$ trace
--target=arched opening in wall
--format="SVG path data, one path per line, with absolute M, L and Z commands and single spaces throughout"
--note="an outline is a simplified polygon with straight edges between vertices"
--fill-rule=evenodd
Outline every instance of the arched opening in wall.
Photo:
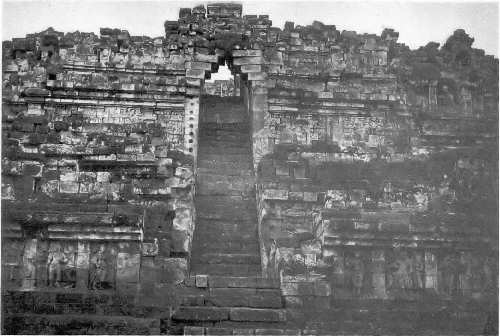
M 220 63 L 216 68 L 217 71 L 212 73 L 210 79 L 205 80 L 200 103 L 200 121 L 202 124 L 207 123 L 236 123 L 248 121 L 248 109 L 246 109 L 246 102 L 241 91 L 243 84 L 239 73 L 232 73 L 229 63 L 231 61 L 226 58 L 223 64 Z
M 205 80 L 205 84 L 203 90 L 203 95 L 211 96 L 228 97 L 236 97 L 240 96 L 239 85 L 239 75 L 234 76 L 228 66 L 226 64 L 219 66 L 217 73 L 211 73 L 211 79 Z

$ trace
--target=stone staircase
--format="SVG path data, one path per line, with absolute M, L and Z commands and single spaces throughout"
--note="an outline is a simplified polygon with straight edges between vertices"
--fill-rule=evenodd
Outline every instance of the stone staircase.
M 176 331 L 188 335 L 211 335 L 254 334 L 257 330 L 262 334 L 283 334 L 286 315 L 278 282 L 260 277 L 261 271 L 257 227 L 257 213 L 256 209 L 249 122 L 242 102 L 231 98 L 211 99 L 201 105 L 209 108 L 201 113 L 196 201 L 197 221 L 193 241 L 190 277 L 180 307 L 173 315 L 172 322 Z
M 199 150 L 196 200 L 197 222 L 193 241 L 191 265 L 191 274 L 205 274 L 227 276 L 252 276 L 259 275 L 261 271 L 257 232 L 257 212 L 255 203 L 254 180 L 252 169 L 252 158 L 249 123 L 242 102 L 231 98 L 227 99 L 219 98 L 208 102 L 206 110 L 202 112 L 199 139 Z
M 255 276 L 240 277 L 203 275 L 191 276 L 187 283 L 180 307 L 173 315 L 172 320 L 174 325 L 172 329 L 178 332 L 184 332 L 184 335 L 222 335 L 243 334 L 248 330 L 267 330 L 267 334 L 278 334 L 277 330 L 284 330 L 286 319 L 286 314 L 282 300 L 279 282 Z

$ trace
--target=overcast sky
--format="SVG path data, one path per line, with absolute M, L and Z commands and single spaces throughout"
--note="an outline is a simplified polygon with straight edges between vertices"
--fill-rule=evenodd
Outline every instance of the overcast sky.
M 306 25 L 317 19 L 326 24 L 335 24 L 338 30 L 355 30 L 359 33 L 381 33 L 385 27 L 393 28 L 400 32 L 399 40 L 414 48 L 424 45 L 429 41 L 444 42 L 456 28 L 462 28 L 475 38 L 474 47 L 485 49 L 488 54 L 498 55 L 498 2 L 455 2 L 361 1 L 290 2 L 292 1 L 243 1 L 243 14 L 269 14 L 274 26 L 282 28 L 285 21 L 293 21 L 297 24 Z M 153 37 L 164 35 L 163 24 L 164 20 L 177 20 L 179 7 L 192 7 L 199 4 L 206 4 L 208 1 L 159 1 L 139 0 L 131 1 L 59 0 L 13 1 L 3 0 L 2 33 L 3 40 L 15 37 L 23 37 L 28 33 L 38 32 L 50 26 L 57 30 L 66 32 L 78 30 L 88 32 L 92 31 L 98 33 L 100 27 L 106 27 L 126 29 L 133 35 L 145 35 Z

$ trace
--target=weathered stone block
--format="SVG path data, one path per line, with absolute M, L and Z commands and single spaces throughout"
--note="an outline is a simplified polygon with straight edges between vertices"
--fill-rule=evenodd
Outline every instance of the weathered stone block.
M 205 335 L 205 329 L 204 327 L 186 326 L 184 328 L 184 335 L 190 335 L 194 336 L 199 335 Z
M 188 321 L 223 321 L 229 319 L 229 308 L 209 307 L 180 307 L 178 311 L 175 312 L 172 318 L 175 320 Z
M 178 284 L 183 282 L 186 278 L 188 274 L 188 270 L 187 261 L 185 258 L 176 258 L 156 257 L 155 263 L 157 268 L 157 283 Z
M 203 288 L 209 287 L 208 286 L 208 275 L 196 275 L 195 279 L 196 287 Z
M 139 280 L 140 258 L 140 254 L 132 254 L 124 252 L 117 253 L 117 264 L 116 279 L 117 283 L 137 283 Z
M 265 63 L 263 57 L 238 57 L 233 60 L 233 64 L 236 65 L 257 65 Z
M 142 248 L 141 252 L 142 256 L 154 256 L 158 255 L 159 250 L 159 246 L 157 241 L 153 241 L 155 242 L 143 242 L 142 244 Z
M 187 70 L 186 71 L 186 77 L 204 79 L 205 77 L 205 70 L 201 69 L 189 69 Z
M 249 68 L 246 66 L 242 66 L 242 72 L 248 72 L 248 80 L 254 81 L 257 80 L 266 80 L 267 78 L 267 74 L 264 72 L 248 71 Z
M 251 49 L 248 49 L 244 50 L 233 50 L 232 53 L 233 57 L 243 57 L 250 56 L 255 57 L 262 56 L 262 50 L 257 49 L 255 50 Z
M 254 64 L 250 64 L 248 65 L 241 65 L 241 69 L 242 73 L 261 73 L 262 67 L 261 69 L 261 65 Z M 258 80 L 257 76 L 252 76 L 254 77 L 253 80 Z M 262 80 L 266 79 L 264 77 L 266 76 L 262 75 L 261 74 Z
M 270 199 L 283 200 L 287 200 L 288 198 L 288 191 L 286 190 L 267 189 L 263 191 L 262 195 L 263 199 Z
M 216 55 L 210 55 L 198 53 L 195 53 L 194 57 L 195 61 L 203 62 L 214 63 L 218 62 L 218 56 Z
M 255 321 L 272 322 L 276 322 L 285 321 L 286 317 L 285 311 L 281 310 L 273 309 L 264 309 L 242 308 L 231 308 L 229 312 L 229 316 L 230 320 L 235 321 L 249 321 L 247 322 Z
M 205 62 L 199 62 L 196 61 L 192 62 L 186 62 L 186 68 L 189 69 L 200 69 L 210 71 L 212 67 L 211 63 Z

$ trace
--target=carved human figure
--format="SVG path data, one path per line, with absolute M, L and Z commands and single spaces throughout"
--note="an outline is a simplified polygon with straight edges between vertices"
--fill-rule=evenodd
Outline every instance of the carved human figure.
M 387 285 L 386 283 L 387 288 L 396 288 L 396 282 L 395 275 L 399 267 L 397 260 L 391 260 L 393 261 L 388 261 L 386 265 L 386 279 Z
M 390 270 L 392 272 L 391 276 L 392 280 L 390 284 L 392 288 L 401 288 L 399 289 L 411 288 L 411 279 L 410 275 L 411 269 L 411 263 L 407 253 L 404 251 L 399 252 L 394 261 L 391 265 Z
M 482 267 L 481 262 L 482 258 L 478 255 L 477 254 L 473 254 L 472 256 L 471 254 L 471 288 L 473 293 L 475 294 L 480 292 L 482 288 Z
M 483 288 L 482 287 L 483 292 L 489 292 L 494 289 L 497 283 L 497 281 L 495 281 L 495 266 L 496 264 L 492 257 L 489 256 L 485 258 L 485 259 L 482 266 L 483 280 L 482 284 Z
M 62 281 L 64 282 L 64 286 L 68 286 L 73 287 L 76 285 L 76 254 L 77 256 L 76 250 L 76 246 L 72 244 L 65 244 L 63 248 L 64 258 L 67 261 L 61 265 L 65 267 L 62 267 Z
M 360 252 L 355 252 L 353 256 L 350 261 L 351 275 L 351 282 L 353 290 L 353 294 L 356 296 L 360 296 L 362 292 L 363 285 L 365 272 L 365 267 Z
M 89 289 L 102 289 L 104 283 L 106 279 L 106 266 L 105 249 L 105 245 L 100 245 L 94 252 L 91 256 L 89 264 Z
M 425 274 L 425 264 L 424 260 L 423 255 L 422 253 L 417 252 L 413 254 L 412 263 L 412 267 L 411 271 L 412 281 L 413 288 L 420 289 L 424 288 Z
M 53 243 L 49 249 L 48 264 L 48 271 L 49 275 L 48 276 L 49 286 L 54 287 L 60 287 L 62 283 L 63 277 L 63 271 L 65 270 L 69 260 L 66 257 L 65 253 L 64 253 L 61 245 L 57 243 Z
M 344 286 L 344 258 L 341 251 L 335 251 L 335 254 L 330 257 L 331 261 L 334 283 L 339 286 Z
M 455 255 L 451 254 L 445 256 L 442 260 L 440 268 L 442 280 L 442 293 L 449 295 L 454 295 L 457 288 L 457 259 Z
M 466 252 L 461 252 L 458 263 L 459 272 L 458 273 L 458 283 L 460 291 L 464 295 L 470 295 L 472 288 L 472 264 L 471 257 L 470 253 Z
M 385 182 L 383 189 L 383 199 L 385 202 L 389 202 L 393 201 L 393 188 L 391 182 Z

